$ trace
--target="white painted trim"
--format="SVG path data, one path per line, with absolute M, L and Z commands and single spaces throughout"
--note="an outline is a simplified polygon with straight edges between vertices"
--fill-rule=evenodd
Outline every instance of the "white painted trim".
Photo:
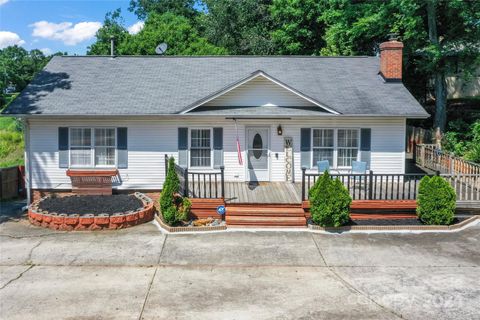
M 187 158 L 188 156 L 187 163 L 187 168 L 193 170 L 190 172 L 194 172 L 194 170 L 210 170 L 214 169 L 214 161 L 213 156 L 214 158 L 213 145 L 213 127 L 203 127 L 199 126 L 201 127 L 188 127 L 188 147 Z M 210 164 L 212 164 L 208 167 L 201 167 L 197 166 L 193 167 L 191 165 L 191 130 L 209 130 L 210 132 Z
M 223 95 L 254 79 L 261 76 L 300 97 L 335 115 L 339 115 L 340 113 L 305 95 L 293 88 L 275 79 L 262 71 L 256 71 L 250 76 L 232 85 L 228 86 L 220 91 L 212 95 L 200 100 L 181 112 L 179 113 L 183 115 Z
M 356 161 L 359 161 L 361 157 L 361 145 L 360 147 L 361 141 L 361 128 L 355 127 L 340 127 L 336 128 L 328 127 L 315 127 L 311 129 L 311 153 L 310 157 L 311 169 L 313 169 L 317 166 L 313 162 L 313 130 L 333 130 L 333 137 L 334 141 L 333 150 L 333 162 L 331 165 L 331 169 L 338 170 L 347 170 L 351 169 L 351 166 L 338 166 L 338 130 L 357 130 L 357 157 Z M 350 149 L 355 149 L 353 148 L 347 148 Z M 341 149 L 346 149 L 345 147 Z M 329 148 L 324 148 L 327 149 Z
M 118 153 L 117 142 L 118 144 L 117 137 L 117 127 L 105 126 L 99 127 L 73 126 L 68 128 L 69 132 L 68 143 L 68 168 L 75 169 L 110 169 L 118 167 Z M 91 142 L 90 147 L 91 153 L 90 158 L 91 156 L 91 166 L 71 166 L 71 149 L 72 147 L 70 142 L 72 137 L 71 129 L 90 129 L 91 135 Z M 115 157 L 114 161 L 115 161 L 114 165 L 95 165 L 95 147 L 96 149 L 95 140 L 95 129 L 114 129 L 114 147 L 106 147 L 109 148 L 114 148 L 115 152 Z

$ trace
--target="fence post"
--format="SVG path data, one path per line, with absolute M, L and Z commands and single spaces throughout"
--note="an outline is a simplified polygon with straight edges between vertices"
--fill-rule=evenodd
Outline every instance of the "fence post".
M 421 144 L 423 145 L 420 145 L 420 160 L 421 166 L 425 167 L 425 145 Z
M 302 167 L 301 169 L 302 171 L 302 201 L 306 200 L 305 197 L 305 181 L 306 167 Z
M 368 199 L 371 200 L 372 200 L 373 196 L 373 172 L 374 171 L 370 170 L 369 175 L 369 184 Z
M 220 165 L 221 177 L 221 194 L 223 199 L 225 199 L 225 188 L 224 173 L 224 169 L 226 168 L 222 165 L 221 167 Z
M 188 173 L 188 168 L 185 168 L 184 171 L 184 195 L 185 197 L 189 197 L 189 190 Z
M 165 154 L 165 178 L 166 178 L 168 170 L 168 161 L 169 159 L 167 154 Z

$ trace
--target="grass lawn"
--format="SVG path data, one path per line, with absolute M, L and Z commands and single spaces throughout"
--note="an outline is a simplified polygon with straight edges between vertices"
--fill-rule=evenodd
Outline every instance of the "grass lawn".
M 14 118 L 8 117 L 0 117 L 0 167 L 5 167 L 18 165 L 22 165 L 24 162 L 23 156 L 24 148 L 23 134 L 20 123 Z

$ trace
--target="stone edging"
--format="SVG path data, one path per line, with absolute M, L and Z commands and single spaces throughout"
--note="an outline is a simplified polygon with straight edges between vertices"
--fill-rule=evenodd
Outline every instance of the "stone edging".
M 226 225 L 214 226 L 210 226 L 188 227 L 172 227 L 168 225 L 164 222 L 162 217 L 159 215 L 154 215 L 154 219 L 159 223 L 160 227 L 168 232 L 172 233 L 185 232 L 195 232 L 216 231 L 222 231 L 227 229 Z
M 330 232 L 339 232 L 360 230 L 365 231 L 430 231 L 450 231 L 459 229 L 468 224 L 478 219 L 480 220 L 480 215 L 475 215 L 459 223 L 450 226 L 432 225 L 417 226 L 407 225 L 383 226 L 355 226 L 333 227 L 323 227 L 316 225 L 308 224 L 308 228 L 311 230 L 314 230 Z
M 123 213 L 116 213 L 111 215 L 107 214 L 101 214 L 97 215 L 91 214 L 85 214 L 81 215 L 75 214 L 67 214 L 52 212 L 41 211 L 38 207 L 39 203 L 47 197 L 45 197 L 31 204 L 28 209 L 28 217 L 30 222 L 35 225 L 56 230 L 69 231 L 98 230 L 107 229 L 114 230 L 129 227 L 152 220 L 155 212 L 154 204 L 153 200 L 137 191 L 134 195 L 143 202 L 143 207 L 136 210 Z

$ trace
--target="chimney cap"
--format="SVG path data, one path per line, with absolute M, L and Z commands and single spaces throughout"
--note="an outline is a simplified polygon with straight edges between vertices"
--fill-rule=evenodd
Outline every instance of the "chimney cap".
M 396 33 L 392 32 L 394 33 L 389 33 L 388 36 L 388 40 L 391 41 L 398 41 L 399 39 L 399 35 L 400 34 Z

